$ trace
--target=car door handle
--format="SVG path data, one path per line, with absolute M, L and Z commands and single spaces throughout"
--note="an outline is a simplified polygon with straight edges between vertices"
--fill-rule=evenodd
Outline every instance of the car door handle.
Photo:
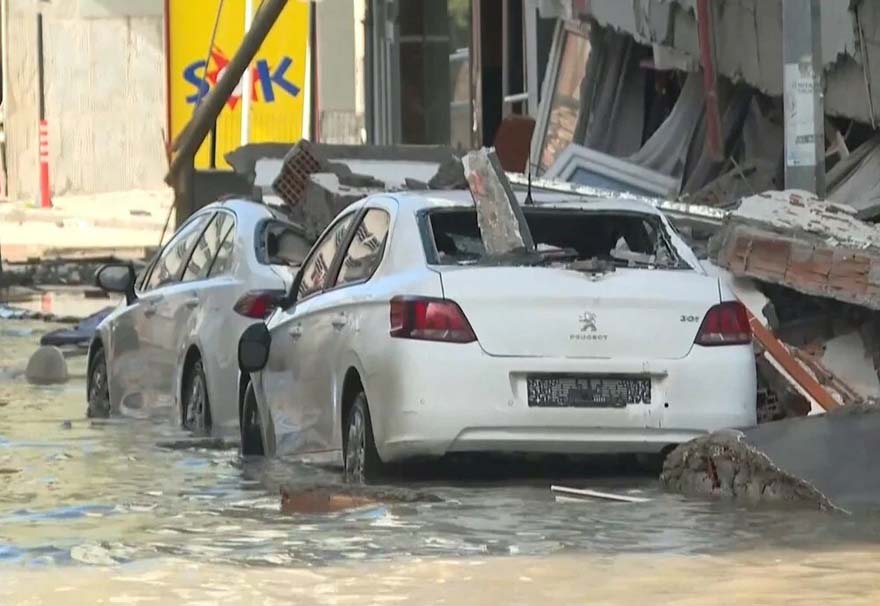
M 345 314 L 337 314 L 331 321 L 332 326 L 336 329 L 340 330 L 346 326 L 347 326 L 348 322 L 347 318 Z
M 156 315 L 157 311 L 155 304 L 150 304 L 145 306 L 144 311 L 144 316 L 147 317 L 152 317 Z
M 197 298 L 193 298 L 185 301 L 184 306 L 190 309 L 195 309 L 199 304 L 199 299 Z
M 294 339 L 299 339 L 303 334 L 301 325 L 294 325 L 289 328 L 288 331 L 289 336 Z

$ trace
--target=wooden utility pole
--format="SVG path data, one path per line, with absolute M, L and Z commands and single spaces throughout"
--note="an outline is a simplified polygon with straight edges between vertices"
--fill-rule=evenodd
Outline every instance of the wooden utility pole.
M 209 133 L 228 99 L 233 92 L 286 5 L 288 0 L 264 0 L 238 50 L 232 58 L 217 83 L 204 98 L 191 119 L 173 146 L 174 157 L 165 180 L 175 191 L 174 203 L 178 227 L 193 212 L 193 184 L 195 155 Z

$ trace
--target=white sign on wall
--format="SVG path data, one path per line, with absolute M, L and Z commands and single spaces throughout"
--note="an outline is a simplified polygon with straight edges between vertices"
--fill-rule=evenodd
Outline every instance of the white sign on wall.
M 815 166 L 817 162 L 814 115 L 814 107 L 816 80 L 814 71 L 811 63 L 806 62 L 802 64 L 792 63 L 784 65 L 785 144 L 786 166 Z

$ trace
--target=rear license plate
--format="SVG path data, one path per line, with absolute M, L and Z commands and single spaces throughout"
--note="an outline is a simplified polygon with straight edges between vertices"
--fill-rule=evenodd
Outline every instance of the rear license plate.
M 604 375 L 539 375 L 527 377 L 528 407 L 567 407 L 590 408 L 624 408 L 627 404 L 651 403 L 651 378 Z

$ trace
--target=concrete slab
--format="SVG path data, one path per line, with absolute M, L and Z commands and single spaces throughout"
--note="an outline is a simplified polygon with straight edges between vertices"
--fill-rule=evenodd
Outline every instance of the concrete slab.
M 794 502 L 827 509 L 857 512 L 880 509 L 880 474 L 875 472 L 880 451 L 880 407 L 852 405 L 827 414 L 779 421 L 735 432 L 725 431 L 692 441 L 679 447 L 667 458 L 660 481 L 669 489 L 694 495 L 723 497 L 762 502 Z

